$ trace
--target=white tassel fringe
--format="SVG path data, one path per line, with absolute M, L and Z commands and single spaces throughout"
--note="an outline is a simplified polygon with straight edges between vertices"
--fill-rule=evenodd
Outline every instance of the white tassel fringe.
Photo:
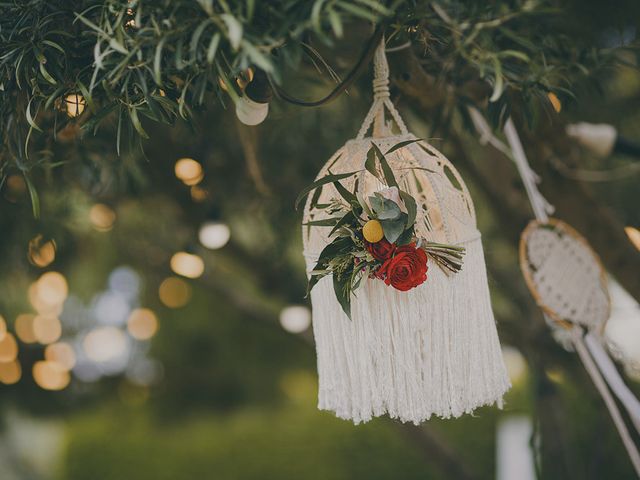
M 482 245 L 479 238 L 468 243 L 462 271 L 455 275 L 447 276 L 430 260 L 427 282 L 407 292 L 401 292 L 376 279 L 365 279 L 352 301 L 352 322 L 343 313 L 334 295 L 331 276 L 323 279 L 312 290 L 313 325 L 317 351 L 319 379 L 319 409 L 332 411 L 340 418 L 351 420 L 357 424 L 385 414 L 402 421 L 418 424 L 434 415 L 445 418 L 457 417 L 481 406 L 497 403 L 501 409 L 503 396 L 510 386 L 502 356 L 490 302 Z

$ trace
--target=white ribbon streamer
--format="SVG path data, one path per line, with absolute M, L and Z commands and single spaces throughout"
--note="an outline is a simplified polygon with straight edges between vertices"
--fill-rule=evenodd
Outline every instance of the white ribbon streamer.
M 640 477 L 640 455 L 630 435 L 625 423 L 609 390 L 596 364 L 591 356 L 583 338 L 582 328 L 577 326 L 573 328 L 574 343 L 577 352 L 584 366 L 604 401 L 609 411 L 614 422 L 638 477 Z
M 637 431 L 640 433 L 640 402 L 627 386 L 624 382 L 613 362 L 608 354 L 603 347 L 600 338 L 590 332 L 585 337 L 585 343 L 592 357 L 605 378 L 611 389 L 616 395 L 627 411 Z

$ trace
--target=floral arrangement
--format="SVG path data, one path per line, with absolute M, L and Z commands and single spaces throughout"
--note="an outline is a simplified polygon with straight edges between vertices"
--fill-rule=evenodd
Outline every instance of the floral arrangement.
M 325 276 L 332 275 L 335 294 L 345 313 L 350 319 L 351 295 L 361 284 L 364 279 L 377 279 L 400 291 L 407 291 L 426 282 L 430 259 L 447 274 L 458 272 L 462 267 L 462 261 L 465 251 L 464 247 L 432 242 L 416 237 L 415 226 L 417 211 L 416 201 L 408 192 L 401 190 L 385 156 L 417 140 L 403 141 L 392 147 L 384 154 L 373 142 L 364 165 L 366 169 L 388 187 L 364 199 L 358 191 L 358 179 L 352 193 L 339 182 L 343 179 L 358 175 L 361 171 L 327 175 L 317 180 L 303 191 L 298 198 L 297 205 L 309 194 L 314 193 L 311 199 L 312 207 L 326 211 L 327 218 L 310 221 L 304 225 L 331 228 L 329 236 L 333 239 L 322 251 L 309 279 L 308 292 Z M 327 204 L 318 204 L 323 186 L 333 184 L 340 197 L 331 199 Z M 428 170 L 420 167 L 409 167 L 413 169 Z

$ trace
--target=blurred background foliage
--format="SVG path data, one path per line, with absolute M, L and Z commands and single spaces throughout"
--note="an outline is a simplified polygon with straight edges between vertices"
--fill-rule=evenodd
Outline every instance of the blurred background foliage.
M 564 138 L 564 123 L 574 121 L 610 122 L 629 138 L 640 138 L 640 77 L 634 64 L 638 6 L 633 0 L 603 10 L 601 2 L 390 2 L 358 1 L 302 2 L 158 2 L 152 5 L 117 2 L 0 2 L 0 114 L 2 186 L 0 193 L 0 312 L 17 344 L 17 361 L 4 335 L 0 345 L 0 471 L 1 479 L 196 479 L 495 478 L 496 444 L 501 421 L 519 415 L 531 417 L 540 479 L 632 478 L 631 466 L 599 398 L 576 358 L 553 342 L 522 281 L 517 264 L 517 237 L 531 215 L 510 161 L 479 143 L 464 114 L 469 103 L 479 105 L 496 126 L 514 111 L 546 196 L 592 241 L 612 272 L 637 299 L 638 255 L 622 228 L 640 226 L 636 163 L 623 155 L 598 160 Z M 336 83 L 320 58 L 343 77 L 355 62 L 371 34 L 369 21 L 387 21 L 391 49 L 411 39 L 413 48 L 388 53 L 392 69 L 392 96 L 413 130 L 447 153 L 467 181 L 478 211 L 498 326 L 513 383 L 503 411 L 491 408 L 458 420 L 433 420 L 417 429 L 384 418 L 356 427 L 316 410 L 315 358 L 304 296 L 306 280 L 301 252 L 300 213 L 293 210 L 294 199 L 338 147 L 354 135 L 370 103 L 370 75 L 365 74 L 335 102 L 317 109 L 295 107 L 274 99 L 266 123 L 252 129 L 237 122 L 232 96 L 241 94 L 242 74 L 251 63 L 273 71 L 275 81 L 301 98 L 319 98 Z M 112 50 L 100 75 L 118 74 L 90 90 L 95 41 Z M 128 51 L 141 50 L 142 74 L 117 67 L 127 54 L 109 42 L 110 34 Z M 602 182 L 583 182 L 566 172 L 618 171 Z M 46 64 L 37 59 L 37 44 L 47 38 L 65 47 L 46 50 Z M 70 359 L 68 351 L 48 348 L 51 343 L 69 345 L 75 365 L 52 370 L 50 364 Z M 69 95 L 82 94 L 84 113 L 66 112 Z M 213 250 L 198 240 L 204 226 L 213 226 Z M 194 33 L 209 8 L 207 25 L 190 53 Z M 221 35 L 214 63 L 206 60 L 214 35 Z M 243 26 L 239 47 L 235 50 L 232 18 Z M 478 24 L 494 19 L 498 26 L 477 27 L 476 41 L 464 42 Z M 563 104 L 559 115 L 552 107 L 547 93 L 554 92 Z M 103 30 L 78 20 L 68 29 L 76 10 Z M 160 70 L 154 71 L 159 41 L 164 38 Z M 175 65 L 179 42 L 183 42 L 185 65 Z M 556 157 L 537 149 L 551 143 Z M 38 197 L 39 217 L 33 215 L 34 195 Z M 26 38 L 29 30 L 51 34 Z M 26 30 L 16 37 L 12 24 Z

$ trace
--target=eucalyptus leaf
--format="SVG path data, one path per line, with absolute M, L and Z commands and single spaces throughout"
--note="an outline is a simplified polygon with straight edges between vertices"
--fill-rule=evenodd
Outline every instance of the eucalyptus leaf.
M 379 211 L 377 211 L 377 216 L 379 220 L 393 220 L 399 218 L 401 213 L 400 207 L 394 202 L 386 198 L 382 198 L 382 204 L 383 208 Z
M 383 230 L 385 238 L 388 242 L 392 243 L 396 242 L 405 230 L 407 217 L 407 214 L 401 213 L 400 217 L 396 219 L 390 220 L 380 220 Z

